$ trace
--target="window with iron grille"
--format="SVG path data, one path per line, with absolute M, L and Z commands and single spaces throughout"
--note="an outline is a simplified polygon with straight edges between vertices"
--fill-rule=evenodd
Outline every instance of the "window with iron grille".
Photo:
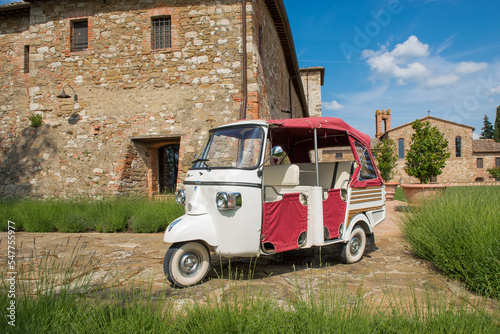
M 88 20 L 80 20 L 78 21 L 71 21 L 71 52 L 85 51 L 89 50 L 88 49 Z
M 171 20 L 170 15 L 166 17 L 162 17 L 152 18 L 152 49 L 156 50 L 161 49 L 171 48 Z
M 479 168 L 483 168 L 483 158 L 477 158 L 477 166 L 478 170 Z

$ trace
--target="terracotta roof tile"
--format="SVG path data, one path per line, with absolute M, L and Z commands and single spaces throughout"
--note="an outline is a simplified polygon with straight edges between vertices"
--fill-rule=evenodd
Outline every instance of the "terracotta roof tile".
M 479 152 L 492 153 L 496 152 L 500 153 L 500 143 L 496 142 L 492 139 L 476 139 L 478 140 L 473 140 L 473 152 Z

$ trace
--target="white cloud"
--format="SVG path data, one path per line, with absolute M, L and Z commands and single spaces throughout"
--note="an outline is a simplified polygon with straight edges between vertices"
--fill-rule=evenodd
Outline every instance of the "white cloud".
M 408 40 L 401 44 L 397 44 L 392 51 L 388 51 L 386 47 L 382 47 L 379 51 L 365 50 L 361 53 L 371 68 L 373 78 L 379 77 L 385 79 L 397 79 L 399 84 L 405 84 L 407 80 L 416 80 L 427 77 L 430 74 L 425 65 L 420 62 L 407 63 L 407 58 L 418 58 L 428 56 L 428 45 L 421 43 L 416 36 L 411 35 Z
M 339 110 L 344 109 L 344 105 L 341 104 L 334 100 L 330 101 L 332 102 L 322 102 L 322 107 L 326 110 Z
M 393 51 L 391 51 L 392 56 L 397 57 L 425 57 L 429 55 L 428 48 L 429 46 L 420 42 L 416 36 L 411 35 L 408 40 L 401 44 L 397 44 Z
M 487 68 L 489 64 L 482 62 L 483 63 L 478 63 L 470 61 L 471 62 L 462 62 L 456 67 L 455 72 L 458 74 L 468 74 L 475 73 Z
M 500 86 L 496 86 L 498 87 L 491 88 L 489 91 L 490 94 L 495 94 L 493 95 L 500 94 Z
M 387 82 L 394 80 L 400 85 L 405 85 L 409 83 L 414 83 L 418 86 L 424 89 L 456 85 L 460 80 L 462 76 L 481 72 L 488 68 L 488 63 L 482 62 L 466 61 L 458 63 L 452 62 L 440 56 L 439 52 L 450 43 L 452 38 L 447 39 L 434 54 L 430 54 L 429 45 L 421 42 L 416 36 L 412 35 L 407 40 L 402 43 L 395 45 L 391 51 L 388 46 L 383 46 L 378 50 L 363 50 L 362 56 L 370 67 L 371 75 L 370 77 L 373 81 L 380 80 Z
M 429 78 L 426 83 L 426 86 L 430 88 L 436 87 L 447 86 L 457 83 L 459 81 L 459 77 L 455 74 L 451 73 L 451 74 L 444 75 L 440 75 L 435 77 Z

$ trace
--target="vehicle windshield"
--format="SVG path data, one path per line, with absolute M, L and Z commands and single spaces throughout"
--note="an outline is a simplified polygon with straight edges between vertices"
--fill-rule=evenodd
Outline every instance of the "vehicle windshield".
M 263 141 L 263 129 L 259 127 L 236 127 L 216 130 L 210 133 L 209 139 L 201 157 L 195 160 L 192 168 L 236 168 L 253 169 L 259 166 Z

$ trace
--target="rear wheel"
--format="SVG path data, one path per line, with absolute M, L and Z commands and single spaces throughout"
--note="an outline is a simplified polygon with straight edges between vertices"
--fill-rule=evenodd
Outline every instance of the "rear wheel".
M 168 279 L 174 286 L 181 287 L 185 287 L 197 284 L 203 280 L 210 269 L 210 254 L 205 245 L 195 241 L 191 241 L 189 242 L 173 244 L 168 250 L 165 255 L 163 264 L 164 272 Z
M 341 252 L 340 257 L 342 262 L 347 264 L 352 263 L 358 262 L 363 257 L 366 245 L 366 234 L 364 230 L 361 226 L 355 226 L 351 233 L 350 237 L 349 242 L 344 245 Z

